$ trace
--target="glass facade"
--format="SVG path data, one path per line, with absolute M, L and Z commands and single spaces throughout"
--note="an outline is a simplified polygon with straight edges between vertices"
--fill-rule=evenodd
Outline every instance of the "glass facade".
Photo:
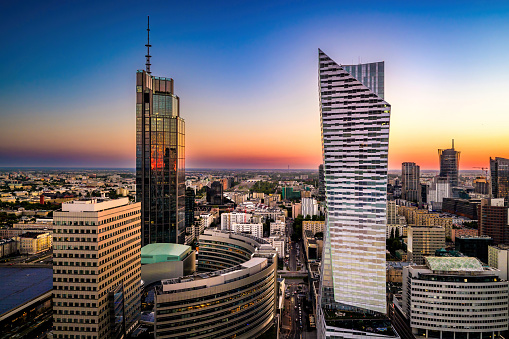
M 454 141 L 451 149 L 438 149 L 439 154 L 440 166 L 440 177 L 448 180 L 452 187 L 458 187 L 458 179 L 459 161 L 460 153 L 454 149 Z
M 386 313 L 386 280 L 385 253 L 387 174 L 390 104 L 384 100 L 384 62 L 346 66 L 339 65 L 319 50 L 319 76 L 323 158 L 324 162 L 327 214 L 323 259 L 322 286 L 322 307 L 334 301 L 336 307 L 352 311 L 368 313 Z
M 494 159 L 490 158 L 490 170 L 491 176 L 492 196 L 495 198 L 504 198 L 506 202 L 509 200 L 509 159 L 497 157 Z
M 138 71 L 136 89 L 137 102 L 136 109 L 136 126 L 137 130 L 136 145 L 136 183 L 137 201 L 142 202 L 142 246 L 152 243 L 159 243 L 166 242 L 183 244 L 185 240 L 185 128 L 184 120 L 179 116 L 179 99 L 173 92 L 173 79 L 155 77 L 143 71 Z

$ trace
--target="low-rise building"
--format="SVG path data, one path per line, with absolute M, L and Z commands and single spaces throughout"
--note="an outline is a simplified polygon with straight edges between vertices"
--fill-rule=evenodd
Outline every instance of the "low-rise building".
M 52 234 L 47 232 L 44 233 L 28 232 L 20 235 L 14 238 L 18 244 L 18 249 L 21 254 L 35 254 L 49 250 L 52 246 Z
M 495 246 L 489 246 L 488 251 L 488 265 L 501 271 L 501 279 L 508 280 L 509 276 L 509 245 L 497 245 Z
M 230 230 L 235 233 L 243 233 L 252 235 L 256 237 L 261 238 L 263 237 L 263 224 L 261 223 L 233 223 Z

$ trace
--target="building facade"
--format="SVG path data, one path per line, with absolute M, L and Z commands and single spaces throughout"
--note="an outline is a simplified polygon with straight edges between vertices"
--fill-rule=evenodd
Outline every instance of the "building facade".
M 497 157 L 494 159 L 490 158 L 491 187 L 492 198 L 503 198 L 507 202 L 509 198 L 509 159 Z
M 498 245 L 496 246 L 489 246 L 488 251 L 488 266 L 500 270 L 501 279 L 508 280 L 509 276 L 509 245 Z
M 206 231 L 199 239 L 200 249 L 200 261 L 204 252 L 206 260 L 220 265 L 215 269 L 208 265 L 201 266 L 205 271 L 200 270 L 200 264 L 196 274 L 162 281 L 161 285 L 155 291 L 155 338 L 185 339 L 193 337 L 205 339 L 228 338 L 250 339 L 259 337 L 273 325 L 276 314 L 276 302 L 278 295 L 276 286 L 277 268 L 277 255 L 273 248 L 263 240 L 248 236 L 223 232 Z
M 304 217 L 308 216 L 312 216 L 319 215 L 319 205 L 316 199 L 312 198 L 302 198 L 301 202 L 302 210 L 302 214 Z
M 320 201 L 324 201 L 325 199 L 325 176 L 324 165 L 322 164 L 320 164 L 318 170 L 318 200 Z
M 129 203 L 128 197 L 114 200 L 76 200 L 62 204 L 62 211 L 54 211 L 53 288 L 53 330 L 54 338 L 88 338 L 92 339 L 119 338 L 132 330 L 137 325 L 140 315 L 140 284 L 141 280 L 140 243 L 141 203 Z
M 179 99 L 174 92 L 174 79 L 153 76 L 145 70 L 139 70 L 136 75 L 136 193 L 137 201 L 142 203 L 142 245 L 153 243 L 175 243 L 184 244 L 185 238 L 185 158 L 184 150 L 185 126 L 184 121 L 180 116 Z
M 417 226 L 413 225 L 413 226 L 408 227 L 408 236 L 407 240 L 408 252 L 408 260 L 419 265 L 424 264 L 424 257 L 427 256 L 434 255 L 436 250 L 440 249 L 445 247 L 445 228 L 438 226 Z
M 322 294 L 330 294 L 339 308 L 364 313 L 386 313 L 385 278 L 386 271 L 385 256 L 387 169 L 390 111 L 390 104 L 384 100 L 384 62 L 354 65 L 339 65 L 319 49 L 319 75 L 320 107 L 323 160 L 325 171 L 327 216 L 322 270 L 328 271 L 322 273 Z
M 49 250 L 52 248 L 52 234 L 45 232 L 27 232 L 20 235 L 14 238 L 18 244 L 18 249 L 21 254 L 35 254 Z
M 508 328 L 508 282 L 500 279 L 499 271 L 491 269 L 484 269 L 482 265 L 476 258 L 466 257 L 426 257 L 426 266 L 408 266 L 403 269 L 403 291 L 402 295 L 403 309 L 410 322 L 413 335 L 417 338 L 455 338 L 480 339 L 493 338 Z
M 501 199 L 483 199 L 478 207 L 478 217 L 479 235 L 485 235 L 491 237 L 495 245 L 502 244 L 509 244 L 509 231 L 508 208 L 504 206 L 504 199 L 500 198 Z
M 412 162 L 403 162 L 402 165 L 402 199 L 403 199 L 415 202 L 421 202 L 421 195 L 420 172 L 420 167 Z
M 460 156 L 460 152 L 454 149 L 454 140 L 452 140 L 452 149 L 438 149 L 440 166 L 440 171 L 439 178 L 446 179 L 450 183 L 451 187 L 457 187 L 458 185 L 459 162 Z

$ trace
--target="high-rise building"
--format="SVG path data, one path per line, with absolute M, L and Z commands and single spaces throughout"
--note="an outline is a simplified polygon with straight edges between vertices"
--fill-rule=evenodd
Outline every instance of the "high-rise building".
M 142 246 L 152 243 L 176 243 L 183 244 L 185 240 L 185 166 L 184 147 L 185 127 L 184 120 L 180 117 L 179 102 L 179 97 L 175 95 L 173 79 L 153 76 L 150 71 L 150 55 L 147 51 L 147 70 L 137 70 L 136 79 L 136 193 L 137 201 L 142 203 Z M 151 47 L 148 42 L 147 48 Z
M 454 140 L 452 140 L 452 149 L 438 149 L 440 165 L 440 172 L 439 176 L 448 180 L 452 187 L 458 187 L 459 160 L 460 156 L 460 152 L 454 149 Z
M 450 181 L 446 178 L 443 178 L 439 176 L 438 177 L 434 177 L 430 187 L 429 186 L 427 197 L 427 203 L 431 205 L 434 210 L 441 210 L 443 201 L 444 198 L 448 198 L 452 196 L 452 189 Z
M 491 180 L 492 196 L 495 198 L 504 198 L 506 203 L 509 199 L 509 159 L 501 158 L 497 157 L 494 159 L 490 158 L 490 166 Z
M 319 205 L 316 199 L 312 198 L 302 198 L 301 202 L 302 206 L 302 215 L 305 217 L 310 216 L 314 216 L 319 214 Z
M 424 257 L 427 256 L 434 255 L 436 250 L 443 248 L 445 248 L 445 239 L 446 237 L 445 228 L 440 226 L 418 226 L 414 225 L 409 227 L 408 228 L 408 236 L 407 240 L 408 250 L 408 260 L 420 265 L 424 264 Z
M 140 203 L 129 203 L 128 197 L 118 199 L 101 201 L 95 200 L 76 200 L 62 204 L 62 211 L 54 211 L 53 287 L 54 291 L 53 304 L 53 338 L 88 338 L 92 339 L 111 338 L 120 338 L 135 327 L 139 320 L 141 303 L 140 298 L 141 270 L 140 247 Z
M 353 65 L 339 65 L 319 49 L 319 75 L 323 162 L 326 170 L 326 195 L 327 217 L 322 268 L 322 305 L 324 313 L 329 307 L 357 313 L 386 313 L 386 282 L 385 245 L 386 223 L 387 166 L 390 112 L 390 104 L 384 100 L 384 62 Z M 322 332 L 323 337 L 330 335 Z
M 420 172 L 420 167 L 412 162 L 403 162 L 402 165 L 402 198 L 410 201 L 417 202 L 421 202 L 421 195 Z
M 185 216 L 186 238 L 186 244 L 190 244 L 196 236 L 195 231 L 195 217 L 194 213 L 195 205 L 195 192 L 192 188 L 188 187 L 185 193 Z
M 495 245 L 502 244 L 509 244 L 509 231 L 508 208 L 504 206 L 504 199 L 500 198 L 498 199 L 482 199 L 481 203 L 478 207 L 478 218 L 479 234 L 488 236 L 492 238 Z
M 319 165 L 318 174 L 318 199 L 321 201 L 325 200 L 325 176 L 324 165 L 322 164 Z

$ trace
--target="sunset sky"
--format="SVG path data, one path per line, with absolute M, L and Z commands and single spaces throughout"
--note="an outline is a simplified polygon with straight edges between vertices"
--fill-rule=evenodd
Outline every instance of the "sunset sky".
M 341 64 L 385 61 L 385 98 L 392 106 L 389 163 L 391 169 L 400 168 L 403 161 L 414 161 L 424 169 L 437 169 L 439 148 L 449 148 L 454 137 L 457 150 L 461 151 L 460 169 L 488 166 L 490 156 L 509 157 L 509 2 L 455 1 L 398 2 L 376 1 L 192 1 L 116 1 L 1 1 L 0 6 L 1 47 L 0 52 L 0 166 L 101 167 L 135 167 L 135 72 L 145 67 L 146 16 L 151 15 L 152 74 L 175 79 L 175 92 L 180 97 L 181 115 L 186 120 L 186 168 L 316 168 L 321 161 L 318 91 L 318 47 Z

